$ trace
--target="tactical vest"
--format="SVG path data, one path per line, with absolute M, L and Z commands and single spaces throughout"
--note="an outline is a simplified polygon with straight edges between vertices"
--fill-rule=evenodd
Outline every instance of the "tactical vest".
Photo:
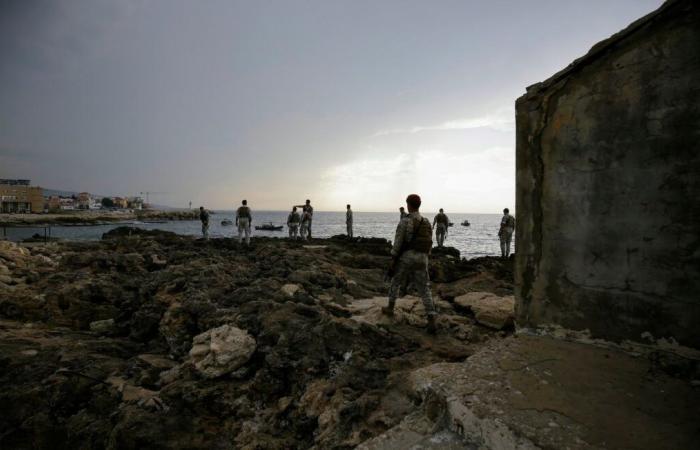
M 513 228 L 515 227 L 514 218 L 511 216 L 509 215 L 504 217 L 505 224 L 503 225 L 509 228 Z
M 416 219 L 412 219 L 413 223 L 413 235 L 412 239 L 408 244 L 406 249 L 428 254 L 429 254 L 432 248 L 432 228 L 430 222 L 424 216 L 420 221 Z
M 246 218 L 250 219 L 250 211 L 249 207 L 245 206 L 242 206 L 237 209 L 238 218 Z
M 446 215 L 442 213 L 441 213 L 436 216 L 436 222 L 440 224 L 447 225 L 448 223 L 448 219 Z
M 298 223 L 300 222 L 300 218 L 298 214 L 292 213 L 288 216 L 288 222 L 291 223 Z

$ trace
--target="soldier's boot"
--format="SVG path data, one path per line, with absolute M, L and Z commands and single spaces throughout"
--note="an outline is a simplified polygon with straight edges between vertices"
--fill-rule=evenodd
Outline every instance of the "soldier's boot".
M 394 315 L 394 308 L 390 306 L 384 306 L 386 307 L 382 307 L 381 310 L 382 314 L 387 315 L 385 316 L 393 317 Z
M 437 330 L 436 324 L 435 321 L 435 316 L 436 315 L 432 314 L 427 316 L 427 325 L 426 329 L 429 334 L 434 335 L 436 334 Z

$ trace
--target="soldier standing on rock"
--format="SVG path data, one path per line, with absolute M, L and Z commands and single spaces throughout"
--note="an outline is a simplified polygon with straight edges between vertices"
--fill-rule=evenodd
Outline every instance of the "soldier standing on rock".
M 351 209 L 351 205 L 349 204 L 347 205 L 346 216 L 346 224 L 347 234 L 348 238 L 353 238 L 353 213 Z
M 304 214 L 307 213 L 309 217 L 307 227 L 308 239 L 311 239 L 312 230 L 311 230 L 313 214 L 313 208 L 310 203 L 310 199 L 306 199 L 305 205 L 294 205 L 297 207 L 301 207 L 303 212 L 302 217 L 302 229 L 304 222 Z M 304 237 L 303 234 L 302 232 L 302 237 Z
M 298 239 L 299 227 L 301 220 L 299 213 L 297 212 L 297 208 L 298 207 L 294 206 L 291 212 L 288 216 L 287 223 L 289 230 L 289 239 Z
M 310 237 L 311 215 L 310 211 L 303 211 L 301 219 L 301 229 L 300 234 L 301 238 L 305 241 Z
M 209 211 L 205 210 L 203 206 L 200 206 L 200 213 L 199 215 L 202 226 L 202 232 L 203 238 L 208 240 L 209 238 Z
M 404 207 L 400 207 L 399 209 L 400 215 L 400 220 L 401 220 L 407 216 L 408 216 L 408 213 L 405 212 L 405 208 Z
M 434 218 L 433 224 L 433 228 L 435 228 L 436 239 L 439 247 L 443 247 L 444 241 L 446 237 L 448 231 L 449 221 L 448 217 L 444 213 L 444 209 L 440 208 L 439 212 Z
M 515 220 L 513 216 L 509 214 L 509 209 L 505 208 L 503 211 L 503 216 L 501 220 L 498 236 L 500 241 L 501 253 L 502 258 L 508 258 L 510 254 L 510 248 L 512 236 L 515 226 Z
M 236 224 L 238 228 L 238 240 L 240 243 L 245 233 L 245 241 L 246 245 L 250 245 L 250 239 L 252 220 L 252 216 L 250 208 L 247 205 L 247 200 L 242 200 L 242 206 L 239 207 L 236 214 Z
M 429 256 L 432 246 L 432 228 L 430 222 L 421 216 L 419 210 L 422 201 L 417 194 L 412 194 L 407 197 L 406 201 L 409 213 L 399 222 L 391 252 L 392 260 L 387 274 L 392 277 L 389 293 L 388 306 L 382 308 L 382 313 L 393 317 L 396 298 L 409 281 L 413 281 L 422 299 L 428 320 L 427 331 L 433 335 L 436 331 L 435 320 L 436 312 L 432 298 L 428 269 Z

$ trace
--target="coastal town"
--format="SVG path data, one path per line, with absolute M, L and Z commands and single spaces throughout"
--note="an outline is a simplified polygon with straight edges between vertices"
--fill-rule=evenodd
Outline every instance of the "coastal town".
M 142 210 L 151 207 L 139 196 L 104 196 L 91 194 L 87 192 L 73 193 L 59 193 L 59 191 L 46 190 L 39 186 L 33 186 L 30 179 L 0 179 L 0 213 L 8 214 L 19 213 L 54 213 L 64 211 L 87 210 Z

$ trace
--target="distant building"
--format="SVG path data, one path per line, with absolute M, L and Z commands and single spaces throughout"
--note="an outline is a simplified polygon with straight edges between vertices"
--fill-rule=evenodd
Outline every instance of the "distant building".
M 115 197 L 112 199 L 116 208 L 124 209 L 128 208 L 128 200 L 125 198 L 119 197 Z
M 91 197 L 89 193 L 85 192 L 82 192 L 78 194 L 76 202 L 76 207 L 79 209 L 90 209 L 91 199 Z
M 135 210 L 142 210 L 144 207 L 144 202 L 142 198 L 140 197 L 130 197 L 128 201 L 128 207 Z
M 93 210 L 97 210 L 102 208 L 101 198 L 93 198 L 90 200 L 89 209 Z
M 30 186 L 30 180 L 26 179 L 0 179 L 0 185 L 17 186 Z
M 61 206 L 60 197 L 55 195 L 48 198 L 47 207 L 48 211 L 57 211 L 61 209 Z
M 60 209 L 63 210 L 75 210 L 76 208 L 76 203 L 75 199 L 69 197 L 67 198 L 60 198 Z
M 30 180 L 0 179 L 0 212 L 5 213 L 28 213 L 32 212 L 37 213 L 42 212 L 44 207 L 43 189 L 40 187 L 31 186 Z

